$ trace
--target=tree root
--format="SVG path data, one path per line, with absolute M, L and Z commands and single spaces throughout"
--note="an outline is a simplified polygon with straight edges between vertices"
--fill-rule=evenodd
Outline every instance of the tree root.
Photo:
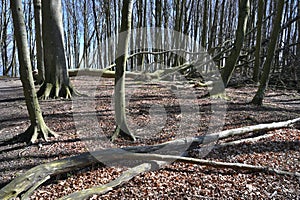
M 59 135 L 53 131 L 49 129 L 47 125 L 43 124 L 41 125 L 30 125 L 30 127 L 22 134 L 18 137 L 20 141 L 24 141 L 27 143 L 31 144 L 35 143 L 38 138 L 42 138 L 46 141 L 47 141 L 49 137 L 58 137 Z
M 70 99 L 75 96 L 83 96 L 83 94 L 79 93 L 73 86 L 69 85 L 60 85 L 62 86 L 56 85 L 56 86 L 50 83 L 44 83 L 41 87 L 37 93 L 38 98 L 44 100 L 50 99 L 53 98 L 60 98 Z
M 53 131 L 48 128 L 49 127 L 45 125 L 37 126 L 33 126 L 31 125 L 26 132 L 26 134 L 31 135 L 32 135 L 30 142 L 31 143 L 35 143 L 35 142 L 38 138 L 42 138 L 46 141 L 47 141 L 49 137 L 58 137 L 59 135 Z
M 40 126 L 36 125 L 30 125 L 25 132 L 21 133 L 22 134 L 17 135 L 12 138 L 8 140 L 4 141 L 7 144 L 13 144 L 21 142 L 25 142 L 28 144 L 34 144 L 37 140 L 37 139 L 41 138 L 47 141 L 49 137 L 58 137 L 59 135 L 53 131 L 49 129 L 47 125 L 45 124 L 44 124 Z
M 111 141 L 115 141 L 119 136 L 130 139 L 132 141 L 136 141 L 136 137 L 130 132 L 128 128 L 127 127 L 127 131 L 123 131 L 120 127 L 121 126 L 117 126 L 111 138 Z

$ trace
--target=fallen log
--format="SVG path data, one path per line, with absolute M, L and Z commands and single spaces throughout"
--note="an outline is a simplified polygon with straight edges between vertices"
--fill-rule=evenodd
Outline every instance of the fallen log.
M 184 70 L 190 68 L 194 62 L 190 63 L 191 62 L 187 62 L 183 64 L 175 67 L 159 70 L 154 71 L 156 72 L 134 72 L 126 71 L 126 77 L 135 79 L 144 80 L 158 80 L 162 79 L 167 76 L 180 71 L 180 70 Z M 115 71 L 110 70 L 114 65 L 104 69 L 92 69 L 88 68 L 82 69 L 72 69 L 68 70 L 68 73 L 70 77 L 81 76 L 93 76 L 105 78 L 115 78 Z
M 107 192 L 112 190 L 118 186 L 130 180 L 136 176 L 151 169 L 151 164 L 149 163 L 144 163 L 142 164 L 137 166 L 129 169 L 122 174 L 121 176 L 114 180 L 106 184 L 100 186 L 94 187 L 80 191 L 72 193 L 72 194 L 65 196 L 59 199 L 60 200 L 79 200 L 86 199 L 91 196 L 95 194 L 100 195 L 98 194 L 103 194 Z
M 191 163 L 195 164 L 200 165 L 208 166 L 216 168 L 228 168 L 236 170 L 247 170 L 251 172 L 258 172 L 274 174 L 280 175 L 295 176 L 300 178 L 300 173 L 296 172 L 290 172 L 265 166 L 252 165 L 241 163 L 236 163 L 220 162 L 209 160 L 193 158 L 177 156 L 166 155 L 150 154 L 135 154 L 137 153 L 130 154 L 126 153 L 120 155 L 119 154 L 120 158 L 128 160 L 135 160 L 133 161 L 139 160 L 160 161 L 166 162 L 171 161 Z M 95 187 L 89 189 L 76 192 L 62 198 L 60 200 L 69 200 L 73 199 L 75 200 L 84 199 L 95 194 L 100 195 L 98 194 L 103 194 L 124 183 L 128 181 L 141 173 L 149 171 L 151 168 L 151 163 L 145 163 L 130 169 L 122 174 L 119 178 L 107 184 L 101 186 Z
M 85 153 L 75 156 L 39 165 L 29 170 L 23 174 L 17 177 L 0 190 L 0 199 L 4 200 L 18 197 L 21 193 L 25 193 L 37 187 L 39 182 L 41 184 L 49 176 L 60 174 L 76 169 L 86 167 L 96 163 L 100 161 L 104 163 L 108 161 L 130 159 L 142 160 L 144 161 L 155 160 L 167 162 L 170 161 L 172 162 L 176 160 L 181 161 L 188 161 L 208 165 L 213 167 L 220 166 L 238 169 L 251 169 L 251 167 L 246 165 L 224 164 L 213 162 L 215 161 L 208 161 L 191 158 L 186 158 L 181 156 L 150 154 L 144 154 L 158 150 L 166 146 L 170 149 L 185 149 L 193 142 L 205 144 L 216 141 L 215 139 L 223 139 L 238 135 L 242 135 L 251 132 L 263 130 L 272 130 L 278 128 L 288 127 L 297 122 L 300 121 L 300 117 L 295 119 L 281 122 L 248 126 L 231 130 L 227 130 L 205 136 L 182 138 L 156 145 L 129 147 L 127 147 L 120 149 L 106 149 L 101 151 L 93 152 L 93 156 L 89 153 Z M 299 173 L 286 172 L 265 167 L 266 166 L 260 166 L 252 169 L 286 175 L 292 175 L 299 176 Z

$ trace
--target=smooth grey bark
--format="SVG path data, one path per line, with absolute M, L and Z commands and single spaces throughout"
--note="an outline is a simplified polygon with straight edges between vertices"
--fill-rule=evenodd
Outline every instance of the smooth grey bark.
M 73 88 L 70 82 L 67 70 L 66 58 L 63 37 L 64 39 L 64 35 L 62 19 L 62 11 L 61 0 L 52 0 L 50 1 L 42 1 L 42 26 L 43 38 L 44 52 L 45 74 L 45 80 L 43 84 L 38 92 L 38 96 L 42 99 L 55 98 L 61 97 L 66 98 L 70 98 L 74 95 L 78 94 Z
M 279 34 L 281 29 L 281 23 L 284 5 L 285 0 L 277 0 L 277 4 L 276 15 L 275 19 L 273 23 L 273 28 L 271 34 L 270 42 L 268 46 L 267 56 L 263 66 L 263 71 L 262 76 L 260 80 L 260 85 L 253 99 L 252 100 L 252 104 L 257 105 L 262 105 L 265 94 L 265 90 L 267 89 L 269 80 L 269 77 L 272 65 L 272 62 L 274 58 L 277 43 Z
M 20 76 L 23 87 L 24 94 L 27 108 L 29 114 L 31 125 L 24 134 L 24 138 L 21 137 L 21 139 L 25 139 L 27 143 L 28 142 L 34 143 L 40 136 L 46 140 L 51 135 L 58 136 L 48 128 L 45 123 L 43 118 L 37 97 L 35 90 L 32 72 L 32 68 L 31 63 L 27 41 L 27 37 L 26 28 L 24 20 L 22 4 L 21 0 L 10 0 L 13 19 L 14 31 L 16 41 L 18 50 L 18 55 L 20 67 Z
M 127 124 L 125 106 L 126 108 L 125 97 L 125 76 L 126 66 L 128 55 L 128 50 L 129 42 L 131 34 L 131 26 L 132 14 L 133 0 L 123 0 L 122 15 L 122 19 L 120 33 L 118 39 L 117 53 L 117 57 L 115 63 L 116 63 L 115 84 L 114 92 L 115 96 L 114 104 L 115 110 L 115 118 L 117 125 L 116 129 L 112 137 L 112 141 L 120 135 L 129 137 L 131 140 L 135 140 L 135 137 L 130 131 Z
M 44 82 L 45 78 L 44 58 L 43 50 L 42 31 L 42 23 L 41 0 L 35 0 L 33 1 L 34 5 L 34 10 L 35 28 L 36 45 L 37 57 L 37 64 L 38 74 L 36 82 L 39 84 L 41 84 Z

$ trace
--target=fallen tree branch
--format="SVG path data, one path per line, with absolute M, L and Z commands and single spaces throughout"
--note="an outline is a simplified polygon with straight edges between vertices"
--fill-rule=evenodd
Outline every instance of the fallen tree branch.
M 157 79 L 161 79 L 165 76 L 167 75 L 171 75 L 173 73 L 190 68 L 194 62 L 187 62 L 183 64 L 175 67 L 174 67 L 161 70 L 155 70 L 157 71 L 151 73 L 141 72 L 134 72 L 126 71 L 126 77 L 136 79 L 140 77 L 144 80 L 145 78 L 150 80 Z M 105 78 L 115 78 L 115 71 L 112 71 L 108 69 L 112 67 L 107 67 L 109 68 L 101 69 L 91 69 L 87 68 L 83 69 L 74 69 L 68 70 L 68 73 L 70 77 L 79 76 L 95 76 Z
M 217 148 L 228 146 L 231 146 L 240 144 L 248 142 L 256 142 L 262 139 L 268 138 L 273 136 L 275 134 L 267 134 L 259 136 L 256 137 L 243 139 L 229 142 L 223 143 L 221 143 L 214 147 Z
M 72 193 L 72 194 L 65 196 L 59 199 L 60 200 L 80 200 L 85 199 L 93 195 L 94 194 L 103 194 L 114 189 L 115 188 L 130 180 L 136 176 L 151 169 L 151 164 L 149 163 L 145 163 L 140 165 L 139 165 L 128 170 L 124 172 L 121 176 L 114 180 L 106 184 L 100 186 L 94 187 L 84 190 Z
M 152 51 L 142 51 L 135 53 L 132 54 L 128 56 L 128 59 L 135 57 L 135 56 L 147 54 L 154 55 L 159 55 L 169 53 L 173 53 L 175 52 L 183 54 L 200 55 L 204 55 L 208 53 L 206 51 L 198 52 L 194 52 L 188 51 L 184 49 L 171 49 L 169 50 L 160 51 L 156 51 L 150 52 Z
M 281 128 L 288 127 L 297 122 L 300 121 L 300 118 L 290 120 L 281 122 L 275 122 L 266 124 L 262 124 L 249 126 L 233 129 L 222 131 L 218 133 L 211 134 L 211 136 L 218 136 L 219 139 L 223 139 L 237 135 L 241 135 L 246 133 L 258 131 L 263 131 Z
M 186 158 L 178 156 L 169 156 L 153 154 L 140 154 L 143 153 L 149 153 L 167 147 L 171 150 L 183 149 L 187 150 L 191 143 L 195 142 L 207 145 L 219 139 L 223 139 L 234 136 L 241 135 L 251 132 L 263 130 L 270 130 L 287 127 L 296 122 L 300 121 L 300 117 L 295 119 L 281 122 L 248 126 L 240 128 L 222 131 L 205 136 L 182 138 L 156 145 L 143 146 L 127 147 L 120 149 L 107 149 L 100 151 L 93 152 L 93 156 L 89 153 L 85 153 L 75 156 L 39 165 L 29 170 L 23 174 L 17 177 L 0 190 L 0 199 L 3 200 L 14 198 L 25 192 L 30 191 L 30 188 L 37 187 L 37 183 L 41 183 L 49 176 L 64 173 L 72 170 L 89 166 L 100 161 L 104 163 L 108 161 L 128 159 L 130 158 L 146 160 L 174 161 L 177 159 L 180 161 L 193 161 L 209 165 L 210 167 L 215 165 L 209 161 L 197 161 L 192 158 Z M 272 172 L 280 174 L 293 175 L 291 172 L 287 173 L 264 167 L 259 166 L 257 170 Z M 238 165 L 236 169 L 247 169 L 247 166 Z M 220 165 L 219 166 L 235 167 L 236 165 Z M 295 173 L 298 177 L 299 174 Z
M 25 193 L 36 187 L 38 183 L 42 183 L 48 176 L 51 176 L 64 173 L 64 172 L 68 172 L 74 169 L 78 169 L 79 168 L 88 166 L 98 162 L 90 153 L 84 153 L 80 155 L 73 157 L 42 164 L 32 168 L 27 171 L 23 174 L 19 176 L 14 179 L 7 185 L 0 190 L 0 200 L 7 200 L 12 199 L 18 197 L 21 193 Z
M 228 168 L 236 170 L 248 170 L 254 172 L 270 173 L 273 174 L 282 175 L 295 176 L 300 178 L 300 173 L 296 172 L 291 172 L 277 169 L 266 166 L 251 165 L 247 164 L 239 163 L 235 163 L 221 162 L 209 160 L 186 157 L 168 155 L 150 154 L 126 153 L 122 153 L 117 155 L 118 159 L 131 160 L 135 161 L 140 160 L 156 161 L 171 162 L 175 161 L 178 162 L 194 163 L 193 164 L 208 166 L 216 168 Z M 151 169 L 151 163 L 144 163 L 125 172 L 120 177 L 113 181 L 107 184 L 101 186 L 95 187 L 85 190 L 76 192 L 69 195 L 60 199 L 60 200 L 75 199 L 84 199 L 94 194 L 103 194 L 107 192 L 129 180 L 138 175 Z
M 209 166 L 217 168 L 228 168 L 238 170 L 247 170 L 256 172 L 271 173 L 281 175 L 286 175 L 300 177 L 300 173 L 296 172 L 290 172 L 273 168 L 266 166 L 262 166 L 252 165 L 241 163 L 235 163 L 221 162 L 209 160 L 193 158 L 188 157 L 176 156 L 169 155 L 151 154 L 126 153 L 122 154 L 121 153 L 122 158 L 128 160 L 147 160 L 152 161 L 150 160 L 169 162 L 177 161 L 191 163 L 201 165 Z

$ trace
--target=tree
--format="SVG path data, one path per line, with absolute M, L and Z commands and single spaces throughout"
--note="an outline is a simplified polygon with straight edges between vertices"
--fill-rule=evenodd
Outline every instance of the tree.
M 262 76 L 260 80 L 260 85 L 253 99 L 252 98 L 252 103 L 255 105 L 262 105 L 263 100 L 265 93 L 265 91 L 268 85 L 269 80 L 269 76 L 271 69 L 272 63 L 274 56 L 278 39 L 279 34 L 281 29 L 281 23 L 283 10 L 284 4 L 284 0 L 277 0 L 277 7 L 276 11 L 277 11 L 275 20 L 274 22 L 272 31 L 269 45 L 268 46 L 268 50 L 266 59 L 263 66 L 263 71 Z
M 297 79 L 298 79 L 297 82 L 297 89 L 299 94 L 300 92 L 300 20 L 298 20 L 298 25 L 297 23 L 298 29 L 298 38 L 297 53 L 296 69 Z M 298 16 L 300 16 L 300 3 L 298 0 Z
M 43 49 L 42 32 L 42 23 L 41 0 L 35 0 L 33 1 L 34 5 L 34 9 L 35 27 L 36 47 L 37 55 L 37 67 L 38 71 L 37 82 L 38 84 L 42 84 L 44 82 L 45 78 L 44 59 Z
M 50 130 L 47 126 L 44 121 L 38 101 L 34 86 L 32 73 L 32 69 L 29 52 L 28 51 L 27 39 L 26 28 L 24 20 L 22 4 L 22 0 L 10 0 L 12 13 L 15 37 L 17 43 L 19 63 L 20 65 L 20 75 L 27 107 L 31 123 L 30 127 L 25 131 L 24 136 L 27 142 L 29 138 L 30 143 L 34 143 L 38 137 L 43 137 L 46 141 L 49 136 L 57 136 L 57 134 Z
M 45 81 L 38 92 L 38 96 L 43 99 L 62 97 L 65 98 L 70 98 L 74 95 L 78 95 L 78 93 L 73 87 L 70 82 L 67 70 L 66 59 L 63 39 L 64 35 L 62 19 L 62 11 L 61 0 L 53 0 L 49 1 L 42 1 L 42 25 L 43 41 L 44 49 L 45 77 Z
M 122 15 L 122 19 L 120 33 L 124 33 L 119 35 L 118 39 L 117 54 L 118 56 L 115 61 L 116 65 L 115 84 L 114 94 L 115 94 L 114 106 L 115 112 L 115 117 L 117 125 L 115 132 L 111 140 L 113 140 L 119 136 L 119 135 L 124 136 L 129 136 L 131 140 L 135 140 L 135 137 L 130 131 L 127 124 L 125 106 L 126 106 L 125 101 L 125 76 L 126 66 L 128 54 L 128 50 L 129 42 L 131 34 L 131 26 L 132 14 L 133 0 L 123 0 Z
M 233 72 L 241 51 L 243 44 L 246 31 L 248 17 L 249 15 L 249 0 L 240 0 L 239 3 L 239 9 L 238 26 L 236 32 L 236 37 L 233 49 L 232 49 L 230 54 L 227 58 L 225 62 L 225 66 L 223 71 L 222 72 L 222 77 L 225 87 L 227 86 L 231 78 Z
M 257 83 L 259 81 L 259 77 L 260 59 L 261 46 L 262 32 L 262 23 L 264 8 L 264 0 L 258 0 L 258 4 L 257 21 L 257 30 L 256 41 L 255 56 L 255 60 L 253 74 L 253 81 Z

